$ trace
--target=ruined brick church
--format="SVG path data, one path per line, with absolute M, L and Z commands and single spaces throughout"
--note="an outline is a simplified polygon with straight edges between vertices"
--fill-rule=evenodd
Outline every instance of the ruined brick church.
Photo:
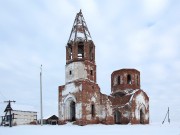
M 149 124 L 149 99 L 147 95 L 140 87 L 140 72 L 135 69 L 122 69 L 114 71 L 111 75 L 111 95 L 106 95 L 101 93 L 99 85 L 96 82 L 96 74 L 95 51 L 95 45 L 92 39 L 89 31 L 83 16 L 81 11 L 76 15 L 70 35 L 69 39 L 66 46 L 66 55 L 65 78 L 65 85 L 59 86 L 58 93 L 58 104 L 59 124 L 64 124 L 69 121 L 73 122 L 75 124 L 79 125 L 96 124 L 100 123 L 107 124 Z

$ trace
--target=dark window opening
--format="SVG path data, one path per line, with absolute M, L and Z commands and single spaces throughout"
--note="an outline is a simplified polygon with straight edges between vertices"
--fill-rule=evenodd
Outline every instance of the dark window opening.
M 82 42 L 80 42 L 78 46 L 78 58 L 84 58 L 84 46 Z
M 90 70 L 90 74 L 93 75 L 93 70 Z
M 127 79 L 127 84 L 132 84 L 131 75 L 128 74 Z
M 95 107 L 93 103 L 91 106 L 91 113 L 92 117 L 95 117 Z
M 71 69 L 69 72 L 70 76 L 72 73 Z
M 118 76 L 117 79 L 117 84 L 120 85 L 120 76 Z

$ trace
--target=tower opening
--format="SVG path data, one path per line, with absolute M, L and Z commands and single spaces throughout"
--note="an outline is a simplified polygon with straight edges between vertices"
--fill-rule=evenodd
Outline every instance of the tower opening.
M 75 102 L 73 101 L 71 101 L 70 106 L 70 121 L 75 121 L 76 120 L 75 115 L 76 115 L 75 106 Z
M 120 76 L 118 76 L 117 79 L 117 84 L 120 85 Z
M 120 119 L 121 119 L 121 115 L 119 111 L 117 109 L 114 113 L 114 123 L 117 124 L 121 124 Z
M 79 42 L 78 47 L 78 58 L 81 58 L 79 59 L 84 58 L 84 47 L 83 42 Z
M 127 84 L 132 84 L 131 75 L 129 73 L 127 76 Z
M 68 55 L 68 59 L 71 60 L 72 58 L 72 48 L 71 44 L 68 43 L 68 48 L 67 49 L 68 53 L 67 51 Z

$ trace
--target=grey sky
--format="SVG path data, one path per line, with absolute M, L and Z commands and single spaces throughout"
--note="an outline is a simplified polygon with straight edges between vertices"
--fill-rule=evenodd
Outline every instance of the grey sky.
M 180 121 L 180 101 L 179 97 L 180 87 L 180 34 L 180 1 L 176 0 L 101 0 L 97 1 L 93 0 L 68 0 L 56 0 L 52 1 L 48 0 L 20 0 L 16 1 L 12 0 L 0 1 L 0 92 L 0 112 L 1 116 L 5 105 L 2 101 L 7 100 L 17 100 L 16 104 L 32 106 L 39 111 L 39 79 L 40 65 L 43 64 L 43 90 L 44 116 L 57 114 L 57 89 L 59 85 L 63 85 L 65 81 L 65 46 L 68 40 L 76 13 L 81 9 L 96 47 L 97 81 L 100 86 L 102 93 L 110 94 L 111 91 L 110 86 L 111 73 L 115 70 L 122 68 L 137 68 L 141 73 L 141 88 L 147 93 L 150 98 L 150 120 L 153 122 L 161 122 L 165 115 L 168 106 L 170 107 L 171 115 L 171 121 Z

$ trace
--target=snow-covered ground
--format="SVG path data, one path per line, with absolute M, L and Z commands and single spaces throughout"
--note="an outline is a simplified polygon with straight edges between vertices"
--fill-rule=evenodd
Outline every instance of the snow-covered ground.
M 58 126 L 46 125 L 42 126 L 38 125 L 39 126 L 28 126 L 30 125 L 16 126 L 11 128 L 7 127 L 0 127 L 0 135 L 85 135 L 83 134 L 88 135 L 180 135 L 180 123 L 172 124 L 167 124 L 167 123 L 163 125 L 161 124 L 139 125 L 101 125 L 103 124 L 93 125 L 82 126 L 72 125 L 71 123 L 67 123 L 69 124 Z

